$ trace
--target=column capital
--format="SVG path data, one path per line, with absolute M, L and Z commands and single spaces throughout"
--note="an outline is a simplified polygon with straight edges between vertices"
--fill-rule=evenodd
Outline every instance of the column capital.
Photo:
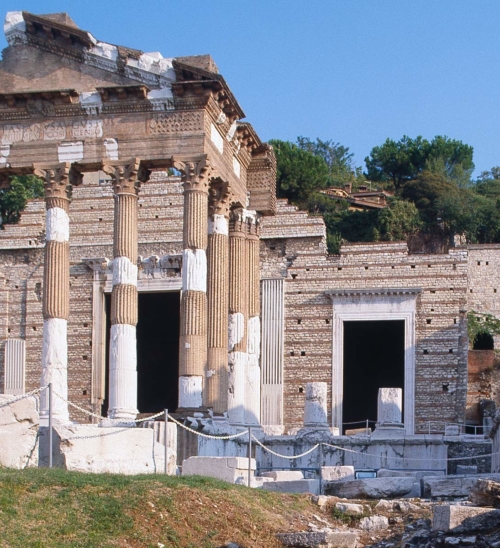
M 210 179 L 214 176 L 214 171 L 207 157 L 203 155 L 203 157 L 183 159 L 175 159 L 174 157 L 173 164 L 174 168 L 181 172 L 181 179 L 184 185 L 184 191 L 195 191 L 208 192 Z
M 126 194 L 131 194 L 137 196 L 141 184 L 149 179 L 150 172 L 141 162 L 138 158 L 133 158 L 122 162 L 112 161 L 103 163 L 102 170 L 112 178 L 113 189 L 115 195 Z
M 47 207 L 57 204 L 59 206 L 65 202 L 69 202 L 71 191 L 71 186 L 76 186 L 81 184 L 83 177 L 82 173 L 72 164 L 68 162 L 54 164 L 33 164 L 33 173 L 38 177 L 43 180 L 45 192 L 45 196 Z
M 231 193 L 229 187 L 229 183 L 218 179 L 212 181 L 209 188 L 209 215 L 224 215 L 224 217 L 228 218 L 230 213 L 230 207 Z

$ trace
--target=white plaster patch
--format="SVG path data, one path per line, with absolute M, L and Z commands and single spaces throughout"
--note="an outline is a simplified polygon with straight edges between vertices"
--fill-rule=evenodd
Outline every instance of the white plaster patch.
M 242 341 L 244 334 L 244 329 L 245 319 L 243 313 L 237 312 L 238 313 L 229 314 L 228 323 L 228 349 L 230 353 L 233 350 L 235 345 Z
M 54 207 L 47 210 L 46 215 L 46 241 L 52 241 L 65 242 L 69 241 L 69 217 L 64 209 L 58 207 Z
M 228 376 L 228 417 L 231 424 L 243 424 L 245 421 L 245 391 L 246 377 L 245 372 L 248 361 L 248 355 L 244 352 L 231 352 L 228 356 L 228 363 L 229 367 Z
M 113 264 L 112 268 L 113 272 L 113 286 L 124 284 L 137 286 L 138 271 L 138 267 L 134 264 L 131 261 L 128 257 L 118 257 L 113 260 Z
M 112 138 L 107 138 L 109 139 L 104 139 L 104 144 L 105 154 L 106 158 L 113 160 L 118 160 L 119 156 L 118 154 L 119 148 L 117 140 Z
M 173 106 L 173 95 L 172 91 L 170 87 L 163 87 L 165 88 L 151 90 L 147 95 L 148 99 L 152 104 L 155 110 L 166 110 Z
M 239 161 L 233 156 L 233 170 L 234 172 L 237 176 L 239 179 L 241 172 L 241 165 Z
M 10 43 L 9 38 L 11 38 L 17 34 L 24 34 L 26 30 L 26 25 L 21 11 L 16 11 L 14 12 L 8 12 L 5 19 L 4 26 L 4 33 L 6 37 L 8 42 Z
M 223 138 L 213 123 L 211 125 L 211 139 L 213 143 L 222 155 L 224 146 L 223 142 Z
M 245 221 L 249 221 L 253 223 L 257 222 L 257 211 L 253 210 L 244 209 L 242 215 L 243 213 L 243 218 Z
M 111 326 L 110 339 L 109 394 L 109 417 L 113 419 L 134 419 L 137 413 L 137 358 L 136 327 L 128 324 L 116 324 Z
M 248 332 L 247 337 L 247 349 L 249 354 L 256 355 L 258 360 L 258 358 L 260 355 L 260 338 L 261 334 L 260 323 L 260 316 L 256 316 L 249 318 L 247 328 Z
M 66 402 L 68 394 L 67 379 L 67 319 L 51 318 L 44 321 L 42 349 L 42 367 L 41 386 L 45 386 L 52 382 L 52 390 L 64 399 L 54 395 L 52 408 L 53 416 L 56 420 L 63 421 L 69 421 L 69 416 L 68 407 Z M 49 409 L 48 394 L 46 390 L 41 393 L 41 416 L 47 416 Z
M 95 46 L 91 49 L 90 53 L 113 61 L 116 61 L 118 57 L 118 50 L 116 46 L 103 42 L 97 42 Z
M 261 400 L 260 393 L 261 379 L 260 368 L 256 365 L 252 365 L 252 356 L 249 355 L 248 360 L 248 365 L 246 369 L 245 403 L 245 422 L 248 424 L 260 424 L 260 408 Z
M 102 105 L 102 99 L 100 93 L 96 91 L 90 92 L 84 92 L 80 93 L 79 98 L 81 106 L 85 110 L 87 114 L 97 114 L 101 111 Z
M 184 408 L 198 408 L 202 406 L 202 390 L 203 380 L 202 376 L 179 376 L 179 407 Z
M 183 251 L 182 274 L 182 283 L 183 291 L 189 291 L 189 290 L 206 292 L 207 282 L 207 263 L 205 250 L 199 249 L 185 249 Z
M 228 230 L 228 221 L 223 215 L 219 215 L 215 214 L 209 218 L 208 226 L 208 230 L 209 234 L 219 234 L 228 235 L 229 231 Z
M 0 145 L 0 166 L 7 166 L 7 159 L 10 154 L 10 145 Z
M 233 139 L 237 128 L 238 123 L 236 122 L 237 121 L 233 122 L 229 129 L 227 134 L 226 137 L 227 140 L 230 141 Z
M 58 158 L 59 162 L 77 162 L 83 159 L 83 141 L 73 142 L 61 143 L 58 147 Z

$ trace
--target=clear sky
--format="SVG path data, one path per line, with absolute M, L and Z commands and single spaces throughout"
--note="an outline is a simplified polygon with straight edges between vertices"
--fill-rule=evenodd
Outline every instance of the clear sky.
M 500 164 L 500 0 L 138 0 L 1 0 L 1 12 L 25 10 L 38 14 L 66 11 L 82 29 L 89 31 L 100 40 L 146 51 L 159 51 L 166 57 L 210 53 L 262 140 L 274 138 L 293 141 L 300 135 L 312 138 L 331 139 L 348 147 L 355 155 L 356 164 L 361 166 L 372 147 L 383 143 L 387 137 L 398 139 L 405 135 L 431 138 L 438 134 L 461 140 L 473 146 L 476 173 Z M 7 46 L 2 33 L 0 48 Z

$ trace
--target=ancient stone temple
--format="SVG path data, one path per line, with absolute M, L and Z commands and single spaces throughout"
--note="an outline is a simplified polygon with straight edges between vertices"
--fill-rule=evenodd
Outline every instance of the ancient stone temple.
M 57 395 L 55 410 L 58 420 L 95 421 L 66 402 L 122 422 L 167 408 L 185 415 L 196 412 L 221 418 L 232 425 L 260 425 L 277 434 L 302 427 L 308 382 L 321 382 L 327 425 L 339 434 L 365 420 L 376 421 L 380 394 L 398 394 L 391 406 L 406 435 L 445 431 L 447 424 L 481 424 L 480 399 L 500 399 L 485 372 L 493 370 L 493 355 L 475 357 L 473 372 L 468 364 L 467 311 L 500 314 L 500 246 L 457 246 L 442 254 L 410 254 L 405 242 L 344 245 L 339 256 L 328 256 L 324 222 L 276 198 L 274 153 L 253 129 L 210 56 L 168 58 L 102 42 L 77 27 L 66 14 L 38 16 L 25 12 L 9 12 L 4 29 L 9 44 L 0 63 L 0 183 L 7 187 L 12 174 L 37 174 L 45 183 L 45 200 L 31 200 L 18 225 L 7 225 L 0 232 L 0 391 L 17 395 L 51 382 Z M 47 401 L 42 399 L 41 415 L 47 414 Z

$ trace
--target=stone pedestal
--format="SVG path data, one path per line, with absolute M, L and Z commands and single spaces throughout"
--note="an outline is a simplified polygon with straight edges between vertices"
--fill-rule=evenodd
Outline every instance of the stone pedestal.
M 307 383 L 306 388 L 306 396 L 304 414 L 304 427 L 309 428 L 328 428 L 327 413 L 327 384 L 322 382 L 317 382 L 315 383 Z
M 399 438 L 405 435 L 404 425 L 402 423 L 402 388 L 380 388 L 378 396 L 378 405 L 377 422 L 375 431 L 371 437 L 375 439 L 395 438 Z

